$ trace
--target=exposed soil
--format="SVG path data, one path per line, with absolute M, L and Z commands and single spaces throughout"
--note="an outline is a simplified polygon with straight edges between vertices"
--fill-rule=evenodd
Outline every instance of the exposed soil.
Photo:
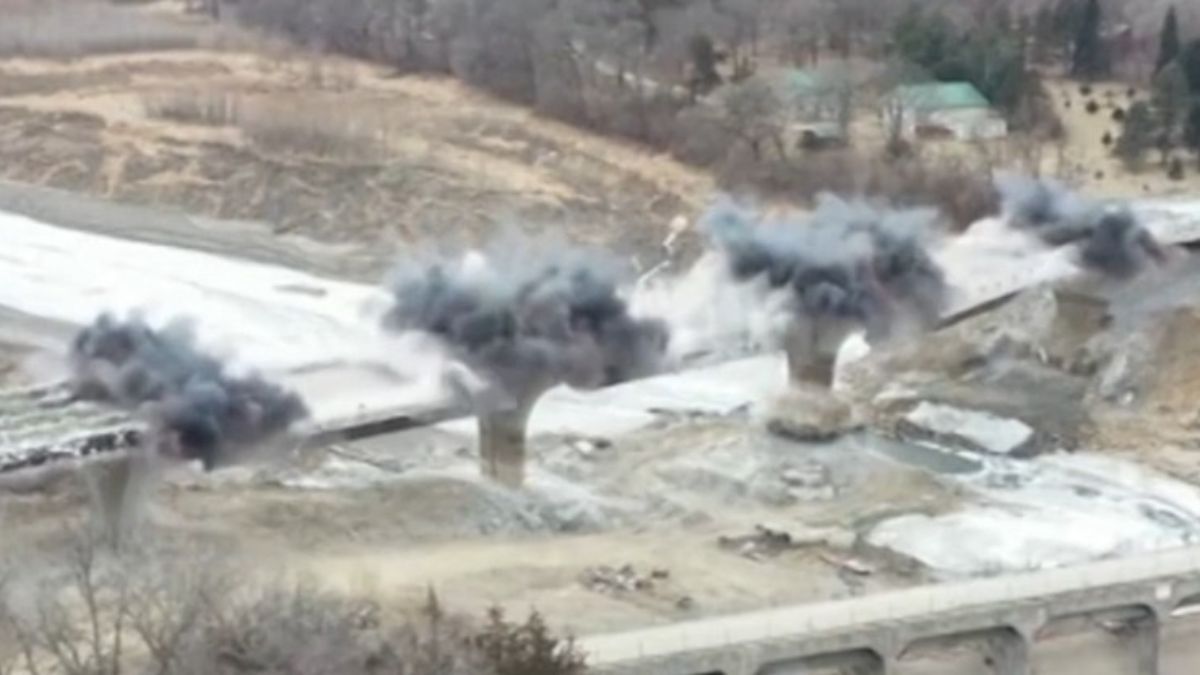
M 349 242 L 377 253 L 379 267 L 406 243 L 436 241 L 479 241 L 506 227 L 544 232 L 552 228 L 566 239 L 610 247 L 624 254 L 644 253 L 643 263 L 654 263 L 671 219 L 692 215 L 708 196 L 708 177 L 640 148 L 561 125 L 470 90 L 449 79 L 394 76 L 384 68 L 292 51 L 272 54 L 195 50 L 180 52 L 98 56 L 69 61 L 6 60 L 0 70 L 0 178 L 75 191 L 126 202 L 174 207 L 200 215 L 268 221 L 277 231 L 307 234 L 329 242 Z M 211 109 L 199 118 L 189 112 L 194 105 Z
M 163 540 L 193 540 L 335 589 L 372 595 L 389 608 L 421 601 L 431 584 L 453 608 L 474 612 L 496 603 L 521 611 L 534 605 L 557 625 L 588 633 L 812 600 L 834 598 L 916 583 L 925 578 L 919 568 L 859 544 L 856 535 L 887 516 L 907 512 L 940 513 L 957 503 L 957 491 L 918 470 L 903 468 L 854 444 L 830 447 L 803 446 L 771 437 L 746 420 L 728 418 L 672 424 L 616 439 L 611 446 L 583 453 L 578 439 L 543 437 L 536 442 L 537 466 L 528 489 L 517 494 L 482 482 L 460 438 L 426 431 L 318 453 L 285 467 L 238 470 L 203 476 L 186 471 L 174 474 L 152 502 L 143 531 Z M 2 495 L 6 546 L 46 545 L 63 537 L 61 524 L 82 513 L 87 503 L 78 484 L 67 480 L 40 494 Z M 584 581 L 593 568 L 628 566 L 645 574 L 664 569 L 667 577 L 643 588 L 599 588 Z M 787 466 L 805 467 L 829 488 L 790 495 L 779 477 Z M 757 546 L 754 532 L 758 523 L 792 536 L 784 547 Z M 838 566 L 836 561 L 851 558 L 872 569 L 867 577 Z M 418 468 L 398 468 L 407 459 Z

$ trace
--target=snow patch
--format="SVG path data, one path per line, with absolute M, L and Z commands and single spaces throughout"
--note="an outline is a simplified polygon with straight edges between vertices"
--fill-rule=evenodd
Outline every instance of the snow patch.
M 1007 455 L 1017 453 L 1028 448 L 1035 436 L 1033 428 L 1018 420 L 1003 418 L 989 413 L 923 401 L 904 418 L 906 423 L 935 442 L 965 447 L 971 450 L 981 450 L 992 454 Z

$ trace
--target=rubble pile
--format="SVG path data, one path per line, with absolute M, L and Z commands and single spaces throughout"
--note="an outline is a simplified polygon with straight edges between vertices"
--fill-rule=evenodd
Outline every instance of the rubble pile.
M 670 575 L 669 570 L 659 568 L 652 570 L 646 575 L 639 574 L 633 565 L 627 564 L 617 568 L 605 565 L 586 568 L 580 577 L 580 581 L 584 587 L 596 592 L 614 594 L 653 590 L 657 582 L 667 580 Z
M 1158 449 L 1177 447 L 1191 450 L 1196 448 L 1195 434 L 1200 430 L 1200 345 L 1194 337 L 1200 332 L 1200 308 L 1183 307 L 1167 311 L 1156 320 L 1143 323 L 1133 330 L 1114 336 L 1097 350 L 1101 365 L 1086 394 L 1087 405 L 1096 411 L 1096 427 L 1089 441 L 1097 447 L 1122 450 Z
M 835 549 L 849 549 L 855 545 L 856 536 L 852 531 L 835 528 L 821 529 L 806 529 L 799 531 L 789 530 L 779 526 L 758 524 L 751 533 L 734 536 L 723 535 L 718 537 L 717 544 L 721 549 L 754 561 L 760 561 L 776 557 L 786 552 L 816 547 L 825 547 Z
M 1106 302 L 1078 288 L 1037 288 L 1025 291 L 1008 304 L 925 337 L 922 341 L 874 353 L 847 367 L 848 390 L 859 415 L 879 429 L 888 430 L 901 439 L 966 451 L 1026 457 L 1057 449 L 1075 449 L 1091 427 L 1091 413 L 1084 403 L 1088 389 L 1100 372 L 1104 357 L 1099 347 L 1111 327 Z
M 766 427 L 768 431 L 779 436 L 802 442 L 813 443 L 830 441 L 851 430 L 854 425 L 851 407 L 831 391 L 813 386 L 795 386 L 776 398 L 772 403 L 766 417 Z
M 579 577 L 580 583 L 590 591 L 612 596 L 624 597 L 637 595 L 648 599 L 665 600 L 676 610 L 687 612 L 695 608 L 696 604 L 692 596 L 669 587 L 671 579 L 670 571 L 665 568 L 655 568 L 646 574 L 642 574 L 630 563 L 617 568 L 606 565 L 590 567 L 584 570 Z

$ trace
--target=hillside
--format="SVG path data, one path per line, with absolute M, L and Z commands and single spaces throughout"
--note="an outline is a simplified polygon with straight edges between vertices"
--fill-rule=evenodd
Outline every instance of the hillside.
M 648 250 L 651 263 L 672 219 L 691 214 L 711 190 L 706 176 L 635 146 L 571 128 L 470 90 L 449 78 L 396 76 L 385 67 L 312 54 L 253 36 L 235 35 L 152 5 L 149 9 L 123 10 L 135 17 L 153 16 L 155 20 L 119 49 L 101 41 L 91 56 L 87 40 L 63 51 L 0 41 L 0 50 L 25 58 L 5 58 L 0 72 L 0 178 L 72 190 L 121 201 L 175 207 L 201 215 L 270 221 L 277 229 L 369 248 L 381 266 L 405 242 L 477 239 L 501 225 L 555 231 L 569 239 L 609 246 L 626 255 Z M 168 51 L 137 51 L 138 40 L 156 48 L 155 31 L 195 36 L 195 40 L 170 42 Z M 42 29 L 67 20 L 65 11 L 40 18 Z M 111 22 L 98 22 L 95 31 L 117 30 Z

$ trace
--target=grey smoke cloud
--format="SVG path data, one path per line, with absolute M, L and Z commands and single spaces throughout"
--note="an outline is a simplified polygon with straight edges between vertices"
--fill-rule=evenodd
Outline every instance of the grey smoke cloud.
M 863 325 L 872 341 L 888 337 L 900 321 L 915 321 L 928 326 L 937 320 L 947 292 L 942 272 L 925 248 L 939 217 L 933 209 L 887 209 L 859 200 L 845 200 L 832 195 L 821 195 L 812 214 L 773 219 L 723 197 L 702 218 L 715 246 L 724 254 L 733 278 L 743 281 L 763 278 L 771 288 L 791 293 L 790 310 L 800 319 L 812 322 L 851 322 Z
M 254 375 L 232 376 L 222 362 L 198 350 L 190 325 L 178 322 L 157 331 L 135 317 L 121 321 L 108 314 L 102 315 L 73 339 L 70 358 L 76 395 L 82 398 L 108 402 L 146 415 L 162 451 L 201 461 L 207 470 L 235 461 L 240 453 L 283 434 L 294 423 L 308 416 L 306 404 L 294 393 Z
M 1002 198 L 1004 213 L 1014 227 L 1028 230 L 1051 246 L 1076 245 L 1080 263 L 1087 268 L 1107 276 L 1123 279 L 1136 275 L 1150 263 L 1163 261 L 1165 255 L 1161 246 L 1141 224 L 1127 205 L 1120 203 L 1105 203 L 1089 200 L 1074 193 L 1064 185 L 1051 179 L 1037 179 L 1016 175 L 1000 176 L 995 183 Z
M 505 401 L 491 404 L 500 407 L 538 394 L 559 382 L 585 389 L 605 386 L 654 373 L 660 368 L 669 337 L 666 325 L 658 320 L 634 318 L 618 291 L 619 269 L 613 262 L 593 253 L 567 248 L 539 249 L 528 241 L 495 242 L 486 252 L 403 263 L 396 267 L 388 284 L 395 301 L 383 319 L 385 329 L 395 332 L 415 331 L 431 335 L 449 348 L 453 355 L 486 380 Z

